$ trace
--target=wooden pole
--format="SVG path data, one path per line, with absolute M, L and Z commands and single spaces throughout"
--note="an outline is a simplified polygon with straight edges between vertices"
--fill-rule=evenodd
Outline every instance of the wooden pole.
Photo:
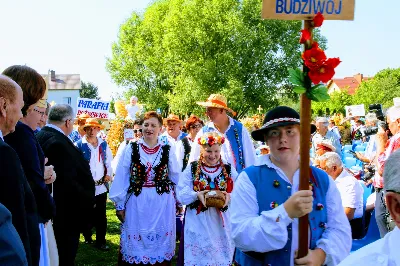
M 309 152 L 310 148 L 311 124 L 311 101 L 304 92 L 301 96 L 300 123 L 300 171 L 299 190 L 309 190 L 310 170 L 310 156 Z M 308 253 L 309 245 L 308 232 L 309 228 L 308 215 L 299 218 L 299 233 L 298 254 L 298 258 L 305 257 Z M 303 64 L 303 71 L 305 75 L 305 87 L 309 90 L 311 87 L 311 81 L 308 76 L 308 68 Z M 311 24 L 312 20 L 304 20 L 304 29 L 311 30 L 312 26 Z M 310 45 L 306 43 L 304 47 L 304 50 L 310 49 Z

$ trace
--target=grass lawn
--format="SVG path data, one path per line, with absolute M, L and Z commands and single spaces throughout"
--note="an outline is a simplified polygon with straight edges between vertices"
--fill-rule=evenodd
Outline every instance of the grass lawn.
M 120 241 L 120 231 L 119 227 L 120 223 L 115 214 L 115 210 L 114 205 L 109 200 L 107 203 L 107 213 L 108 225 L 106 238 L 107 244 L 111 249 L 107 252 L 101 251 L 97 249 L 92 245 L 85 244 L 83 236 L 81 235 L 79 247 L 76 259 L 76 265 L 81 266 L 101 265 L 102 266 L 117 265 L 119 245 Z M 172 264 L 176 266 L 176 256 L 175 256 Z M 97 237 L 93 234 L 93 241 Z M 176 254 L 178 254 L 178 246 L 177 244 Z

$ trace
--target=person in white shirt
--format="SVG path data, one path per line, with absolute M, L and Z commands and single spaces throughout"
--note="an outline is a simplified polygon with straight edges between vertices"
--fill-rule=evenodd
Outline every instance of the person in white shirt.
M 105 127 L 93 118 L 88 118 L 83 128 L 86 133 L 84 137 L 75 144 L 82 153 L 84 157 L 89 163 L 91 172 L 96 185 L 95 190 L 95 207 L 91 216 L 92 218 L 86 226 L 83 233 L 86 243 L 92 243 L 92 227 L 96 227 L 96 247 L 101 250 L 107 251 L 109 248 L 106 244 L 106 238 L 105 240 L 107 225 L 106 206 L 108 187 L 108 182 L 111 181 L 112 171 L 111 165 L 112 157 L 112 153 L 106 142 L 101 138 L 97 136 L 100 130 Z
M 189 134 L 185 137 L 178 141 L 176 145 L 177 158 L 179 163 L 182 163 L 182 171 L 184 171 L 188 163 L 192 145 L 193 145 L 195 139 L 197 134 L 200 130 L 204 124 L 202 120 L 196 116 L 192 115 L 193 116 L 190 116 L 185 125 L 187 129 Z
M 181 131 L 183 121 L 176 115 L 172 114 L 170 114 L 163 122 L 166 127 L 166 131 L 162 134 L 162 136 L 166 136 L 168 139 L 168 141 L 174 143 L 174 144 L 188 135 L 187 133 Z
M 236 113 L 227 106 L 227 99 L 223 95 L 217 94 L 212 94 L 207 100 L 206 102 L 198 102 L 197 104 L 206 108 L 206 113 L 210 121 L 206 126 L 201 129 L 197 135 L 198 137 L 202 135 L 206 132 L 210 132 L 215 131 L 225 137 L 226 141 L 221 147 L 221 153 L 222 159 L 235 167 L 238 173 L 239 173 L 245 168 L 255 164 L 255 151 L 252 140 L 248 131 L 241 123 L 228 116 L 227 112 L 234 114 Z M 190 155 L 189 162 L 195 161 L 200 155 L 200 147 L 195 139 L 195 141 Z
M 136 120 L 137 113 L 141 111 L 140 107 L 137 104 L 138 98 L 136 96 L 132 96 L 130 99 L 130 104 L 126 105 L 126 107 L 125 107 L 128 113 L 126 119 Z
M 363 189 L 361 185 L 357 179 L 349 172 L 344 168 L 341 159 L 337 153 L 333 152 L 328 152 L 320 157 L 320 168 L 330 175 L 334 179 L 341 196 L 343 208 L 350 223 L 352 230 L 352 235 L 353 239 L 357 239 L 361 238 L 364 234 L 362 218 L 364 212 L 363 207 Z
M 143 137 L 127 146 L 116 171 L 109 198 L 115 203 L 117 216 L 122 223 L 121 228 L 120 254 L 119 265 L 142 265 L 146 264 L 171 265 L 171 261 L 175 253 L 176 241 L 176 214 L 175 199 L 171 192 L 173 185 L 178 183 L 181 170 L 177 161 L 173 143 L 164 143 L 159 136 L 162 124 L 162 118 L 155 111 L 144 113 L 143 132 Z
M 336 265 L 349 254 L 351 246 L 351 235 L 349 223 L 343 211 L 339 192 L 333 180 L 323 170 L 310 166 L 310 190 L 299 190 L 300 115 L 294 110 L 285 106 L 280 106 L 269 111 L 266 115 L 262 127 L 258 130 L 252 132 L 253 139 L 257 141 L 265 141 L 270 149 L 270 154 L 265 156 L 264 164 L 259 166 L 252 166 L 245 169 L 238 177 L 232 194 L 231 211 L 232 236 L 235 242 L 236 248 L 235 261 L 242 266 L 254 266 L 277 265 L 282 266 L 305 265 Z M 299 237 L 298 226 L 298 218 L 309 213 L 309 251 L 306 257 L 296 259 Z
M 315 153 L 317 148 L 317 144 L 321 142 L 323 140 L 329 140 L 335 148 L 335 152 L 341 155 L 341 149 L 342 151 L 341 145 L 337 136 L 333 131 L 329 131 L 328 128 L 329 123 L 328 119 L 324 117 L 319 117 L 321 118 L 317 118 L 316 123 L 317 131 L 312 138 L 312 148 L 315 155 Z
M 400 149 L 392 154 L 390 156 L 386 162 L 383 176 L 384 180 L 385 200 L 386 200 L 387 208 L 396 226 L 394 230 L 386 234 L 385 237 L 370 244 L 360 249 L 353 253 L 344 260 L 342 262 L 339 266 L 352 266 L 356 265 L 369 266 L 400 266 L 400 253 L 398 249 L 400 242 L 400 170 L 399 166 L 400 156 Z

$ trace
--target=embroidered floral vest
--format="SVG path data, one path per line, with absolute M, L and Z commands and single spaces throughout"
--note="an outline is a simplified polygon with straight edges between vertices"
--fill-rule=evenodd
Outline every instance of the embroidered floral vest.
M 259 215 L 264 211 L 269 211 L 284 203 L 291 195 L 291 191 L 292 185 L 281 178 L 275 170 L 265 165 L 259 166 L 252 166 L 245 169 L 245 171 L 256 190 L 257 196 L 257 201 L 259 205 Z M 321 237 L 326 228 L 327 219 L 326 200 L 326 196 L 329 186 L 329 179 L 327 174 L 323 171 L 315 167 L 311 167 L 310 178 L 310 186 L 312 186 L 314 200 L 313 205 L 313 210 L 309 215 L 310 237 L 310 249 L 315 249 L 317 242 Z M 288 235 L 288 240 L 286 244 L 282 249 L 271 251 L 266 253 L 248 252 L 243 252 L 239 249 L 236 249 L 235 260 L 237 265 L 242 266 L 260 266 L 269 265 L 290 266 L 291 253 L 292 223 L 287 227 Z
M 90 162 L 91 156 L 91 151 L 88 145 L 88 143 L 83 143 L 81 139 L 76 142 L 76 144 L 77 148 L 82 152 L 84 157 L 86 161 Z M 102 159 L 104 164 L 105 164 L 106 160 L 107 160 L 106 153 L 107 148 L 107 144 L 104 140 L 101 144 L 100 142 L 99 149 L 100 155 Z
M 231 177 L 231 164 L 226 164 L 224 165 L 226 172 L 229 177 L 228 180 L 224 177 L 223 171 L 213 179 L 212 179 L 201 171 L 198 177 L 196 177 L 196 172 L 198 165 L 198 161 L 195 161 L 190 164 L 193 181 L 193 188 L 195 192 L 206 190 L 216 190 L 225 191 L 231 193 L 233 189 L 233 181 Z M 200 205 L 200 201 L 197 199 L 196 201 L 188 205 L 190 209 L 199 209 L 201 206 L 201 211 L 205 211 L 209 208 L 203 207 L 205 206 Z M 220 210 L 225 212 L 228 208 L 228 206 Z
M 139 145 L 136 141 L 131 143 L 132 150 L 130 172 L 130 185 L 127 193 L 132 193 L 137 197 L 141 192 L 146 179 L 146 166 L 140 161 Z M 170 145 L 165 145 L 161 147 L 161 160 L 157 165 L 152 167 L 155 173 L 154 181 L 157 193 L 161 195 L 164 193 L 170 193 L 174 184 L 168 177 L 168 168 Z

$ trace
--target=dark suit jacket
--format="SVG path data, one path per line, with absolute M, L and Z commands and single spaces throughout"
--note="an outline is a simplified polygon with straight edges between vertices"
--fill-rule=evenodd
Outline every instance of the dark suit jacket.
M 7 144 L 0 138 L 0 202 L 12 213 L 12 221 L 21 239 L 25 249 L 27 260 L 29 265 L 38 265 L 40 256 L 40 243 L 41 243 L 35 198 L 32 192 L 25 176 L 17 153 Z
M 83 155 L 76 147 L 67 136 L 55 129 L 45 126 L 35 135 L 40 144 L 45 155 L 48 159 L 48 164 L 53 165 L 57 176 L 56 180 L 53 187 L 53 194 L 57 210 L 54 221 L 59 223 L 72 222 L 71 226 L 75 226 L 82 221 L 82 217 L 85 217 L 89 210 L 93 209 L 95 196 L 95 186 L 88 162 L 84 159 Z
M 32 129 L 28 126 L 21 122 L 18 122 L 14 132 L 9 134 L 4 137 L 5 142 L 11 146 L 17 153 L 20 159 L 25 174 L 35 198 L 38 210 L 39 220 L 40 223 L 46 223 L 48 220 L 52 219 L 55 214 L 55 204 L 45 183 L 44 178 L 44 161 L 45 159 L 44 154 L 36 138 Z
M 3 204 L 0 204 L 0 265 L 21 266 L 28 265 L 25 250 L 21 240 L 15 228 L 12 223 L 11 214 Z

